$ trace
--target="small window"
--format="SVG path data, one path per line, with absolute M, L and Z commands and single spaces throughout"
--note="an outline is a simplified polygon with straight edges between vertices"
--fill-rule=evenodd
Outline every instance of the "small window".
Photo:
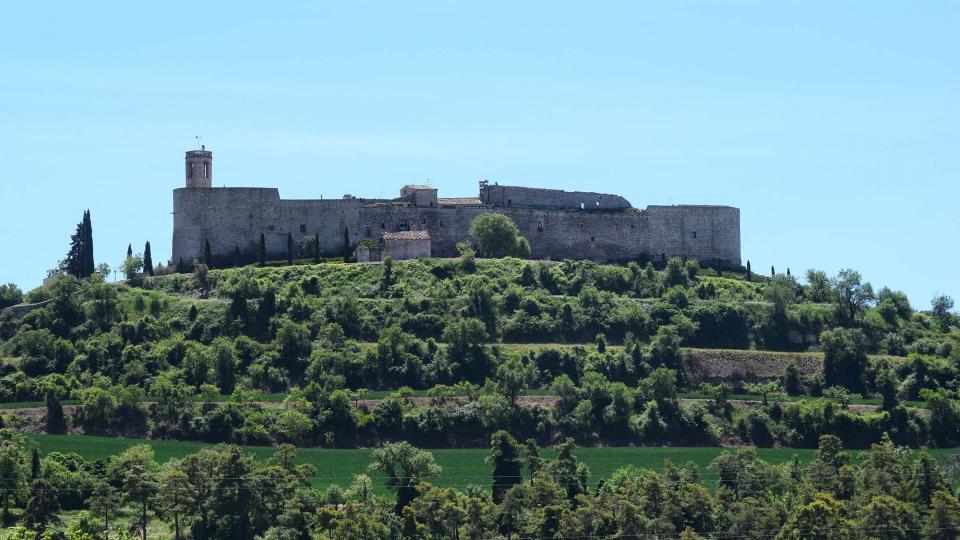
M 273 232 L 275 231 L 275 227 L 274 225 L 270 225 L 268 228 L 269 232 Z
M 191 163 L 187 163 L 186 166 L 186 172 L 187 178 L 193 178 L 193 164 Z
M 696 239 L 697 237 L 697 233 L 696 231 L 692 231 L 690 234 L 692 239 Z
M 427 219 L 423 218 L 422 217 L 421 224 L 425 225 L 426 224 L 426 220 Z
M 439 227 L 443 227 L 443 222 L 441 219 L 439 222 Z
M 513 200 L 509 199 L 507 201 L 507 206 L 511 206 L 512 205 L 512 201 Z
M 597 201 L 596 202 L 596 206 L 598 206 L 599 208 L 600 204 L 599 200 Z
M 208 178 L 209 174 L 209 169 L 208 171 L 209 165 L 210 164 L 204 163 L 203 166 L 203 178 Z
M 544 230 L 544 226 L 543 221 L 542 219 L 539 219 L 537 225 L 537 230 L 541 232 Z
M 591 242 L 595 242 L 595 237 L 591 237 Z
M 381 229 L 385 229 L 385 223 L 381 223 Z
M 585 229 L 585 225 L 581 220 L 580 225 L 580 229 L 583 230 Z
M 585 209 L 585 205 L 582 201 L 580 204 L 580 208 L 581 210 Z
M 368 228 L 366 230 L 366 235 L 367 237 L 371 237 L 371 230 L 372 229 Z
M 299 226 L 300 232 L 301 234 L 306 233 L 306 225 L 304 224 L 300 224 L 300 228 Z

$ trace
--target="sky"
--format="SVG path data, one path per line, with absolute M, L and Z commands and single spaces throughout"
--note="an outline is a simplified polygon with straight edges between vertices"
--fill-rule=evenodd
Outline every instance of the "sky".
M 429 180 L 444 197 L 476 195 L 480 178 L 506 184 L 619 193 L 639 207 L 655 204 L 725 204 L 741 208 L 742 257 L 758 271 L 858 269 L 868 282 L 906 291 L 915 307 L 926 310 L 935 293 L 960 297 L 960 63 L 960 2 L 863 2 L 669 1 L 659 2 L 457 1 L 359 2 L 172 2 L 5 2 L 0 7 L 0 280 L 33 289 L 66 252 L 70 236 L 85 209 L 91 209 L 96 260 L 118 267 L 131 243 L 138 252 L 150 240 L 155 262 L 171 256 L 172 190 L 183 185 L 183 152 L 196 146 L 196 135 L 214 154 L 214 185 L 278 187 L 282 197 L 396 196 L 402 184 Z

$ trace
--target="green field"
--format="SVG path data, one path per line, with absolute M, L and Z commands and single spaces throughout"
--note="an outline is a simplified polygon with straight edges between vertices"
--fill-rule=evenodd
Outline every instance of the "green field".
M 700 467 L 703 480 L 708 485 L 714 484 L 715 476 L 706 466 L 718 455 L 728 449 L 713 447 L 614 447 L 610 448 L 578 448 L 574 454 L 591 468 L 591 485 L 608 476 L 620 467 L 631 465 L 642 468 L 661 469 L 666 458 L 679 466 L 691 461 Z M 76 453 L 88 460 L 102 459 L 118 453 L 135 444 L 148 444 L 153 447 L 159 462 L 182 457 L 208 445 L 203 443 L 68 435 L 29 435 L 43 454 L 55 451 Z M 298 462 L 311 464 L 316 467 L 317 472 L 311 483 L 321 488 L 331 484 L 349 484 L 353 475 L 365 471 L 371 460 L 371 449 L 336 449 L 304 448 L 298 450 Z M 442 474 L 430 482 L 442 486 L 463 488 L 471 484 L 485 486 L 490 483 L 491 468 L 483 461 L 489 452 L 485 449 L 433 449 L 432 453 L 443 468 Z M 788 462 L 795 453 L 805 463 L 813 458 L 814 450 L 806 449 L 775 448 L 757 450 L 760 457 L 771 463 L 778 464 Z M 274 448 L 247 446 L 247 450 L 261 460 L 266 459 L 274 452 Z M 950 449 L 936 449 L 928 451 L 940 460 L 955 451 Z M 552 449 L 543 449 L 543 457 L 555 457 Z M 377 481 L 380 491 L 384 492 L 382 478 Z M 858 453 L 852 450 L 855 460 Z

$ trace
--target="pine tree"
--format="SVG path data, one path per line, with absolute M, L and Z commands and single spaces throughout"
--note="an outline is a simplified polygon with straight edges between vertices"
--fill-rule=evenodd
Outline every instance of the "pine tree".
M 204 262 L 208 267 L 212 267 L 212 258 L 211 247 L 208 239 L 205 240 L 204 257 Z
M 350 262 L 350 244 L 348 228 L 345 226 L 343 234 L 343 262 Z
M 265 237 L 262 232 L 260 236 L 259 249 L 259 260 L 260 266 L 266 266 L 266 248 Z
M 512 487 L 522 482 L 522 469 L 521 450 L 517 441 L 506 430 L 499 430 L 491 436 L 491 452 L 485 461 L 493 466 L 493 501 L 498 504 L 502 502 L 507 491 Z
M 314 263 L 319 265 L 320 259 L 320 245 L 319 234 L 315 232 L 314 245 Z
M 155 275 L 154 274 L 150 242 L 146 241 L 143 257 L 144 271 L 151 276 Z
M 294 249 L 292 235 L 291 233 L 288 233 L 287 245 L 288 255 L 288 265 L 293 265 L 294 257 Z
M 103 517 L 105 533 L 109 539 L 110 521 L 110 517 L 121 503 L 120 496 L 115 488 L 106 481 L 100 481 L 95 485 L 87 502 L 90 510 L 93 515 Z

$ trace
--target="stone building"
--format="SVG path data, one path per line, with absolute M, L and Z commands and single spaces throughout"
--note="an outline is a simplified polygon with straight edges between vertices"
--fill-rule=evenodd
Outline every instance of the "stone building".
M 339 199 L 299 200 L 281 199 L 277 188 L 212 188 L 212 153 L 204 148 L 186 153 L 186 186 L 174 190 L 173 264 L 203 258 L 205 241 L 211 243 L 212 265 L 230 264 L 238 248 L 244 260 L 257 260 L 261 233 L 270 258 L 285 259 L 288 233 L 296 237 L 319 235 L 322 253 L 328 257 L 343 254 L 345 237 L 351 251 L 361 240 L 382 241 L 385 234 L 422 230 L 429 239 L 410 240 L 409 252 L 420 256 L 451 257 L 457 255 L 456 243 L 470 239 L 468 230 L 474 218 L 484 212 L 500 212 L 511 218 L 530 243 L 532 259 L 591 259 L 599 261 L 650 260 L 656 262 L 674 256 L 698 259 L 705 264 L 737 267 L 741 266 L 739 209 L 727 206 L 703 205 L 648 206 L 637 210 L 623 196 L 601 193 L 505 186 L 483 181 L 476 197 L 440 198 L 435 187 L 411 184 L 403 186 L 397 199 L 374 199 L 350 196 Z
M 429 232 L 425 230 L 388 232 L 382 234 L 383 245 L 382 257 L 388 256 L 395 260 L 400 260 L 422 258 L 427 258 L 431 257 L 431 238 Z

